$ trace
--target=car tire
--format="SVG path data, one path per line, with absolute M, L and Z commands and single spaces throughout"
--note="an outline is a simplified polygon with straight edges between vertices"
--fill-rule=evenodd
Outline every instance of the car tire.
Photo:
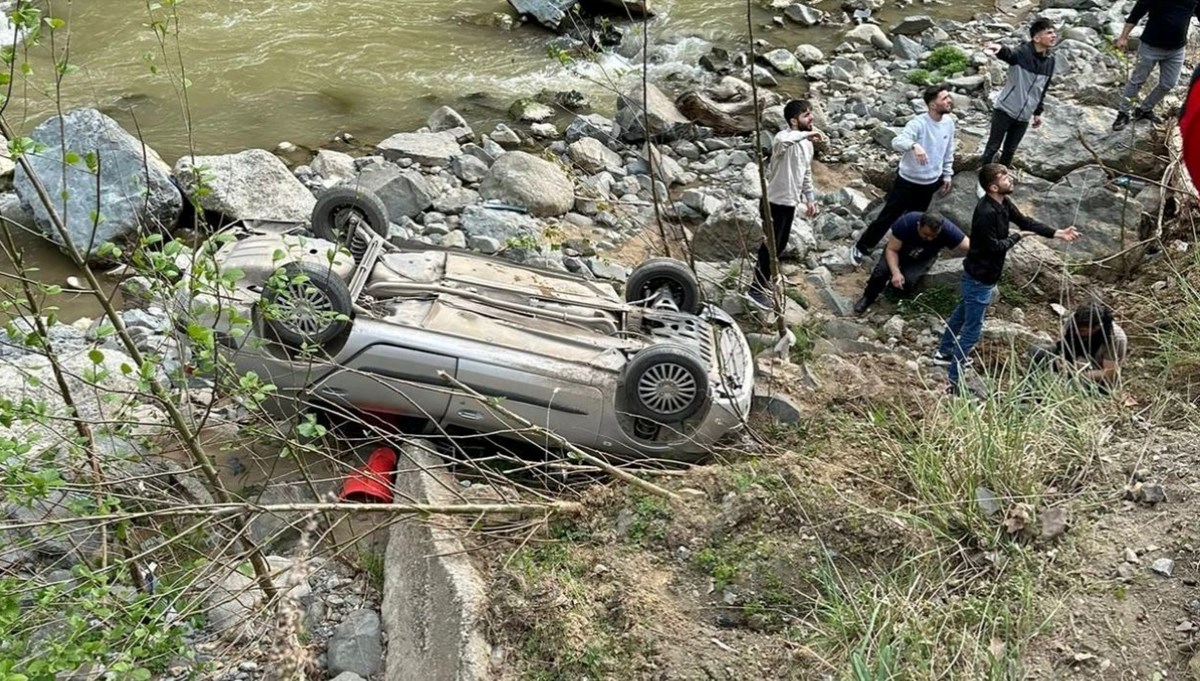
M 390 223 L 387 208 L 380 198 L 371 192 L 350 186 L 342 186 L 329 189 L 319 196 L 312 212 L 311 221 L 313 234 L 319 238 L 333 242 L 348 249 L 356 261 L 360 260 L 367 247 L 367 238 L 357 233 L 357 227 L 365 226 L 380 236 L 387 237 Z
M 684 262 L 671 258 L 652 258 L 635 267 L 626 283 L 625 294 L 626 301 L 632 303 L 646 300 L 664 287 L 668 289 L 673 300 L 680 311 L 695 314 L 699 312 L 702 300 L 699 282 L 690 268 Z
M 624 397 L 629 409 L 637 415 L 663 423 L 681 422 L 693 416 L 706 406 L 708 395 L 708 377 L 702 361 L 695 353 L 681 346 L 669 344 L 659 344 L 645 348 L 633 356 L 626 368 L 624 386 Z
M 335 339 L 349 326 L 352 309 L 352 298 L 347 284 L 327 267 L 295 262 L 281 268 L 286 281 L 280 287 L 268 286 L 261 298 L 271 312 L 263 318 L 268 333 L 283 344 L 297 349 L 314 345 L 321 346 Z M 299 275 L 307 276 L 307 281 L 295 281 Z

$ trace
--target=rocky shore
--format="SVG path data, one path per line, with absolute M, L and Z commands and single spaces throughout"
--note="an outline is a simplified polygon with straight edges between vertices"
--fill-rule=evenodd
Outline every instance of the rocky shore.
M 180 159 L 173 167 L 111 119 L 92 109 L 74 110 L 38 126 L 30 136 L 47 147 L 29 158 L 51 197 L 59 197 L 72 240 L 96 262 L 105 260 L 99 244 L 146 236 L 147 225 L 171 234 L 198 210 L 211 226 L 245 222 L 306 223 L 320 191 L 347 183 L 378 194 L 389 210 L 393 243 L 469 249 L 527 264 L 621 283 L 640 253 L 654 251 L 663 232 L 675 249 L 688 243 L 709 297 L 741 315 L 747 264 L 760 238 L 758 153 L 750 78 L 757 82 L 762 131 L 768 136 L 779 127 L 785 94 L 777 83 L 805 81 L 826 141 L 818 153 L 819 216 L 796 222 L 782 273 L 816 294 L 810 305 L 787 300 L 787 323 L 823 328 L 824 343 L 816 354 L 895 353 L 897 366 L 916 372 L 942 321 L 933 313 L 913 320 L 881 315 L 846 322 L 851 302 L 833 282 L 853 269 L 845 254 L 852 237 L 867 224 L 894 172 L 896 157 L 889 143 L 906 120 L 925 109 L 918 95 L 935 50 L 953 46 L 964 59 L 963 69 L 943 75 L 953 91 L 959 136 L 953 191 L 932 206 L 966 228 L 976 200 L 978 157 L 1005 66 L 982 53 L 984 42 L 1022 42 L 1026 28 L 998 15 L 958 24 L 915 14 L 892 26 L 842 22 L 811 6 L 790 4 L 779 7 L 780 21 L 841 31 L 845 40 L 828 56 L 810 44 L 773 45 L 769 32 L 756 46 L 757 59 L 715 48 L 701 60 L 703 80 L 653 84 L 613 94 L 614 116 L 583 112 L 563 118 L 565 96 L 515 102 L 509 123 L 481 132 L 448 106 L 432 112 L 424 129 L 391 135 L 357 156 L 324 148 L 292 168 L 280 158 L 291 147 Z M 1162 194 L 1156 183 L 1164 168 L 1164 131 L 1140 124 L 1118 134 L 1111 131 L 1115 100 L 1126 71 L 1126 59 L 1108 47 L 1131 3 L 1101 7 L 1089 0 L 1050 0 L 1041 14 L 1057 22 L 1061 37 L 1043 128 L 1030 131 L 1018 154 L 1018 204 L 1051 225 L 1076 224 L 1086 237 L 1071 246 L 1024 245 L 1011 256 L 1009 275 L 1018 285 L 1053 293 L 1122 272 L 1148 254 L 1139 241 L 1156 230 Z M 346 680 L 378 674 L 383 641 L 377 612 L 379 596 L 362 573 L 319 562 L 304 565 L 304 579 L 294 587 L 308 634 L 329 652 L 318 655 L 328 676 Z M 190 395 L 189 408 L 236 428 L 245 411 L 213 394 L 213 383 L 187 375 L 188 356 L 162 300 L 150 300 L 122 314 L 141 351 L 158 358 L 161 380 Z M 96 321 L 54 326 L 52 339 L 85 392 L 98 393 L 87 371 L 104 370 L 105 388 L 137 395 L 137 383 L 122 367 L 133 363 Z M 11 400 L 55 400 L 44 354 L 27 344 L 28 321 L 19 321 L 0 337 L 0 397 Z M 69 570 L 96 550 L 88 533 L 77 537 L 5 538 L 0 574 L 26 575 Z M 114 436 L 103 443 L 109 475 L 129 480 L 153 479 L 167 493 L 207 494 L 194 473 L 144 451 L 142 441 Z M 0 195 L 0 216 L 30 226 L 61 245 L 28 175 L 3 161 L 0 175 L 12 176 L 12 189 Z M 96 396 L 85 404 L 81 414 L 97 420 L 138 418 L 147 433 L 165 428 L 163 415 L 145 404 Z M 72 512 L 67 492 L 35 508 L 8 503 L 3 510 L 10 521 L 42 519 Z M 232 609 L 190 634 L 200 651 L 246 614 Z M 44 425 L 33 420 L 6 425 L 0 434 L 43 443 L 53 460 L 53 439 Z M 219 679 L 261 678 L 265 663 L 249 653 L 225 666 Z M 993 338 L 1036 338 L 1017 313 L 988 323 Z M 940 263 L 925 285 L 953 287 L 960 271 L 957 260 Z M 146 280 L 126 280 L 130 294 L 149 289 Z M 236 573 L 218 582 L 218 590 L 235 588 Z M 71 153 L 70 149 L 100 149 L 98 158 Z M 288 546 L 271 560 L 291 565 Z M 93 209 L 98 196 L 102 218 L 97 227 Z M 1182 88 L 1167 101 L 1177 106 Z

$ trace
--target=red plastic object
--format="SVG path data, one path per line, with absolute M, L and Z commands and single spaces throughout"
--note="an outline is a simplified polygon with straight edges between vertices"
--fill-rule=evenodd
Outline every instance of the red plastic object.
M 1182 140 L 1182 152 L 1184 163 L 1190 175 L 1193 184 L 1200 192 L 1200 66 L 1193 74 L 1189 85 L 1189 89 L 1179 121 L 1180 132 Z
M 391 503 L 393 498 L 392 481 L 397 462 L 397 456 L 391 448 L 381 446 L 374 450 L 368 459 L 365 466 L 355 470 L 346 480 L 339 498 L 343 501 L 359 503 Z

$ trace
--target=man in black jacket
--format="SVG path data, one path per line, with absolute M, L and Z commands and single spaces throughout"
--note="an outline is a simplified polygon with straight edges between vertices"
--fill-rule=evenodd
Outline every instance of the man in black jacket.
M 1130 35 L 1135 26 L 1148 15 L 1146 25 L 1140 38 L 1137 62 L 1123 90 L 1117 116 L 1111 128 L 1115 131 L 1125 128 L 1130 121 L 1130 107 L 1156 64 L 1159 69 L 1159 80 L 1157 85 L 1133 111 L 1133 120 L 1146 120 L 1156 124 L 1163 122 L 1152 110 L 1177 83 L 1183 67 L 1187 37 L 1191 18 L 1195 16 L 1200 17 L 1200 3 L 1196 0 L 1137 0 L 1128 17 L 1121 33 L 1116 40 L 1117 47 L 1123 50 L 1127 49 Z
M 1030 41 L 1014 49 L 993 44 L 984 46 L 985 52 L 1009 64 L 1004 86 L 997 97 L 992 115 L 990 131 L 982 158 L 982 164 L 991 163 L 1003 143 L 999 164 L 1010 166 L 1016 149 L 1031 123 L 1033 128 L 1041 126 L 1045 96 L 1054 72 L 1054 60 L 1049 52 L 1057 41 L 1057 34 L 1052 22 L 1045 18 L 1038 18 L 1029 26 Z
M 965 258 L 961 287 L 962 297 L 952 314 L 934 356 L 935 363 L 949 365 L 950 390 L 958 390 L 962 367 L 981 335 L 984 318 L 1002 273 L 1007 253 L 1026 235 L 1035 235 L 1071 242 L 1082 236 L 1073 225 L 1057 230 L 1023 215 L 1009 198 L 1015 183 L 1005 166 L 995 163 L 984 165 L 979 174 L 979 182 L 987 194 L 979 200 L 973 215 L 969 250 Z M 1020 231 L 1010 233 L 1009 223 L 1016 225 Z

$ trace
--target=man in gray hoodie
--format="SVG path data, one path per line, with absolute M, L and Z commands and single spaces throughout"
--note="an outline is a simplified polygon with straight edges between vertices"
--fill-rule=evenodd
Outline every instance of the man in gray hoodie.
M 893 186 L 886 196 L 882 210 L 850 248 L 849 256 L 854 265 L 859 265 L 878 243 L 893 223 L 905 213 L 926 211 L 938 190 L 948 194 L 952 184 L 955 141 L 955 118 L 950 113 L 954 106 L 947 85 L 935 85 L 928 87 L 922 95 L 928 111 L 911 119 L 894 139 L 892 145 L 895 150 L 903 153 Z
M 1035 129 L 1041 125 L 1045 96 L 1054 72 L 1054 60 L 1050 53 L 1057 40 L 1056 30 L 1050 19 L 1038 18 L 1029 26 L 1030 41 L 1014 49 L 993 44 L 984 46 L 985 52 L 1010 65 L 1003 88 L 997 97 L 992 115 L 990 130 L 981 161 L 983 165 L 992 163 L 997 152 L 1002 152 L 998 162 L 1006 167 L 1010 166 L 1017 147 L 1031 123 Z

